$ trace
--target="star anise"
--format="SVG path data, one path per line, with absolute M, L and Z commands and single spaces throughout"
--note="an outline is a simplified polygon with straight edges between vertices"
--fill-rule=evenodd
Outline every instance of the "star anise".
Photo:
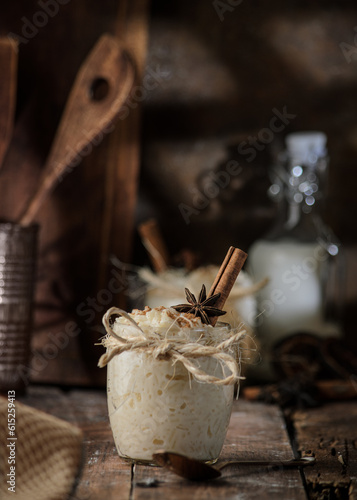
M 214 306 L 221 294 L 219 293 L 213 295 L 207 298 L 206 293 L 206 288 L 203 284 L 199 295 L 198 302 L 195 296 L 188 288 L 185 288 L 186 298 L 189 304 L 180 304 L 172 307 L 179 312 L 187 313 L 191 313 L 201 318 L 202 322 L 206 324 L 210 324 L 210 317 L 214 317 L 219 316 L 226 314 L 226 312 L 219 309 Z

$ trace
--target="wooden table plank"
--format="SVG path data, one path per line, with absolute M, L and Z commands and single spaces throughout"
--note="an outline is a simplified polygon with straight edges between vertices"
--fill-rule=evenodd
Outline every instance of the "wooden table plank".
M 84 432 L 84 460 L 82 473 L 74 492 L 74 499 L 98 499 L 112 500 L 120 498 L 129 499 L 131 488 L 131 467 L 122 460 L 118 460 L 118 456 L 109 423 L 106 395 L 105 391 L 88 391 L 78 390 L 69 392 L 68 397 L 69 404 L 76 408 L 77 420 Z
M 312 499 L 334 498 L 339 499 L 357 499 L 357 405 L 351 401 L 326 404 L 318 408 L 295 412 L 293 419 L 296 435 L 296 441 L 300 451 L 313 453 L 317 461 L 315 466 L 304 469 L 309 493 Z
M 224 470 L 221 479 L 203 483 L 195 483 L 184 480 L 165 470 L 155 467 L 137 466 L 133 468 L 117 456 L 107 416 L 106 396 L 104 391 L 76 390 L 65 392 L 55 388 L 30 387 L 27 396 L 20 398 L 23 402 L 76 424 L 82 428 L 84 433 L 84 461 L 81 475 L 71 498 L 78 500 L 126 499 L 131 500 L 147 500 L 159 498 L 185 499 L 189 496 L 197 500 L 222 498 L 233 499 L 287 499 L 298 500 L 306 498 L 299 471 L 295 470 L 267 470 L 261 467 L 231 467 Z M 241 401 L 235 402 L 227 437 L 220 459 L 288 459 L 293 457 L 283 418 L 279 408 L 254 402 Z
M 242 499 L 258 498 L 262 499 L 307 499 L 298 470 L 267 470 L 261 467 L 240 467 L 232 466 L 222 471 L 222 478 L 208 483 L 194 483 L 179 479 L 175 475 L 148 467 L 135 467 L 134 472 L 133 500 L 149 500 L 157 498 L 159 493 L 162 498 L 170 498 L 181 499 L 192 497 L 198 500 L 219 498 Z M 226 441 L 219 462 L 231 459 L 291 459 L 293 455 L 281 412 L 277 407 L 242 400 L 235 402 Z M 151 477 L 156 481 L 150 489 L 148 485 Z
M 105 390 L 74 390 L 67 392 L 51 387 L 30 387 L 26 396 L 18 398 L 24 403 L 80 426 L 84 433 L 83 450 L 83 463 L 81 472 L 70 498 L 74 500 L 94 500 L 129 499 L 131 487 L 131 467 L 118 457 L 108 419 L 108 414 Z

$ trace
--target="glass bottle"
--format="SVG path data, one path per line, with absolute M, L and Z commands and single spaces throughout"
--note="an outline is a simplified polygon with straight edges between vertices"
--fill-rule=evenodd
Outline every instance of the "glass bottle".
M 253 278 L 258 281 L 268 276 L 270 282 L 259 294 L 256 324 L 263 356 L 268 355 L 274 345 L 288 336 L 297 333 L 309 333 L 323 338 L 341 335 L 340 326 L 329 316 L 329 288 L 336 273 L 336 264 L 341 252 L 340 244 L 329 227 L 324 223 L 319 213 L 319 203 L 324 195 L 328 165 L 328 158 L 326 148 L 326 136 L 321 132 L 305 132 L 291 134 L 286 137 L 286 150 L 280 154 L 270 173 L 272 182 L 268 194 L 278 202 L 278 213 L 272 229 L 262 238 L 256 241 L 249 250 L 249 268 Z

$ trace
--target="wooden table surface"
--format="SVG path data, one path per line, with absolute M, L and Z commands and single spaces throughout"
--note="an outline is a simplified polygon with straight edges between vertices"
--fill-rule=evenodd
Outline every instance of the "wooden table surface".
M 254 499 L 357 499 L 357 401 L 331 402 L 314 409 L 294 411 L 288 421 L 278 406 L 248 401 L 241 398 L 235 402 L 227 437 L 219 460 L 234 459 L 289 459 L 300 454 L 313 454 L 316 458 L 316 464 L 300 470 L 269 470 L 263 467 L 229 467 L 224 470 L 220 479 L 203 483 L 188 482 L 159 467 L 132 466 L 119 458 L 113 440 L 107 414 L 106 397 L 104 390 L 73 390 L 64 391 L 55 387 L 31 386 L 26 395 L 18 398 L 24 403 L 80 426 L 84 433 L 83 456 L 83 465 L 69 500 L 146 500 L 162 498 L 176 500 L 189 498 L 196 500 L 225 498 L 245 500 Z

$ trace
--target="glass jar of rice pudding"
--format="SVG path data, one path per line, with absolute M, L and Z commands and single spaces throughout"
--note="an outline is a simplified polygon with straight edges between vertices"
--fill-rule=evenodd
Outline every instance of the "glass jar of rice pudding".
M 233 332 L 228 324 L 218 323 L 215 327 L 203 324 L 200 319 L 190 314 L 178 312 L 171 308 L 160 307 L 152 309 L 146 307 L 144 311 L 134 310 L 129 314 L 115 308 L 109 310 L 103 318 L 108 334 L 103 341 L 106 351 L 99 362 L 99 366 L 108 365 L 107 390 L 109 417 L 114 439 L 119 455 L 123 458 L 136 463 L 152 463 L 152 454 L 159 450 L 177 452 L 208 463 L 214 463 L 221 452 L 230 418 L 235 384 L 239 379 L 239 367 L 236 356 L 241 333 Z

